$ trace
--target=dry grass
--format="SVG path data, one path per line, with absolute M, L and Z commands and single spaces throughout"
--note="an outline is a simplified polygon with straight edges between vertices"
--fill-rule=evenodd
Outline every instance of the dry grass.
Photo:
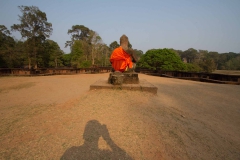
M 7 86 L 3 86 L 0 88 L 0 92 L 7 92 L 11 90 L 18 90 L 26 88 L 29 88 L 35 85 L 35 83 L 33 82 L 26 82 L 28 83 L 23 83 L 11 86 L 5 87 Z
M 22 87 L 22 89 L 13 89 L 0 93 L 0 159 L 61 159 L 74 159 L 78 158 L 89 159 L 98 157 L 100 159 L 115 159 L 119 158 L 126 159 L 239 159 L 240 141 L 239 135 L 240 129 L 240 114 L 239 110 L 240 103 L 239 96 L 240 86 L 224 85 L 187 81 L 142 75 L 139 77 L 146 79 L 158 87 L 158 95 L 153 95 L 145 92 L 117 90 L 101 90 L 89 91 L 89 85 L 103 76 L 107 78 L 108 74 L 96 75 L 56 76 L 47 77 L 21 78 L 0 79 L 0 88 L 4 86 L 3 83 L 14 82 L 13 86 L 30 83 L 35 84 L 30 87 Z M 28 96 L 25 100 L 21 100 L 24 94 Z
M 215 70 L 213 73 L 221 74 L 234 75 L 240 75 L 240 70 Z

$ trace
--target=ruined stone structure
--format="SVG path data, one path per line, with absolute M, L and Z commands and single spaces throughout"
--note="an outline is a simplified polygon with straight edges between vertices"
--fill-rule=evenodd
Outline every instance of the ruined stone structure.
M 154 86 L 150 83 L 145 80 L 139 80 L 138 73 L 134 72 L 135 67 L 134 63 L 136 63 L 137 59 L 134 53 L 134 49 L 128 48 L 128 38 L 126 35 L 122 35 L 120 39 L 120 47 L 114 50 L 111 56 L 110 61 L 112 64 L 113 72 L 110 73 L 108 79 L 101 79 L 99 80 L 95 83 L 90 86 L 90 90 L 97 89 L 113 89 L 130 90 L 134 90 L 150 92 L 156 94 L 157 94 L 157 87 Z

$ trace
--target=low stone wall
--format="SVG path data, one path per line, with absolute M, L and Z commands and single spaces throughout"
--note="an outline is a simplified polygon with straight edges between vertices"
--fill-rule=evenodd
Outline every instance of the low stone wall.
M 97 67 L 95 68 L 80 68 L 76 69 L 72 68 L 49 68 L 31 69 L 13 68 L 10 69 L 6 68 L 0 68 L 0 76 L 14 75 L 19 76 L 29 76 L 46 75 L 62 75 L 79 74 L 96 73 L 106 73 L 111 71 L 111 67 Z
M 167 77 L 183 79 L 199 81 L 216 83 L 220 83 L 235 84 L 240 84 L 240 75 L 231 75 L 221 74 L 211 73 L 193 72 L 175 71 L 169 71 L 153 70 L 155 71 L 145 68 L 136 68 L 136 72 L 141 73 L 157 76 Z
M 29 75 L 33 74 L 33 70 L 26 69 L 16 68 L 17 69 L 13 68 L 15 69 L 10 69 L 0 68 L 0 75 Z

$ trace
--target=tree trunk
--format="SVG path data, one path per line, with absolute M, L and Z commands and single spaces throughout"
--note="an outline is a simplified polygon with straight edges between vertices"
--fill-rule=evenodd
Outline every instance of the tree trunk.
M 93 48 L 91 53 L 92 59 L 92 64 L 93 66 L 95 62 L 94 59 L 94 50 Z
M 37 69 L 38 68 L 37 63 L 37 58 L 36 47 L 35 43 L 36 45 L 35 40 L 35 36 L 33 39 L 34 52 L 34 56 L 35 60 L 34 69 Z
M 31 69 L 31 59 L 29 55 L 28 58 L 28 68 Z
M 57 68 L 57 58 L 55 58 L 55 68 Z

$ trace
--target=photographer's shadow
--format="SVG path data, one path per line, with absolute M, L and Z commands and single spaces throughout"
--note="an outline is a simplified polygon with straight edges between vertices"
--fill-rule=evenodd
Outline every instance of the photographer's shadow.
M 116 145 L 113 141 L 110 136 L 107 128 L 106 125 L 102 125 L 96 120 L 90 120 L 92 121 L 88 121 L 85 127 L 85 128 L 83 136 L 84 140 L 84 144 L 81 146 L 74 146 L 66 150 L 64 154 L 62 155 L 61 160 L 79 160 L 84 159 L 88 160 L 95 159 L 121 159 L 132 160 L 132 158 L 122 149 Z M 103 150 L 98 148 L 98 141 L 101 136 L 104 139 L 111 149 L 112 150 Z

